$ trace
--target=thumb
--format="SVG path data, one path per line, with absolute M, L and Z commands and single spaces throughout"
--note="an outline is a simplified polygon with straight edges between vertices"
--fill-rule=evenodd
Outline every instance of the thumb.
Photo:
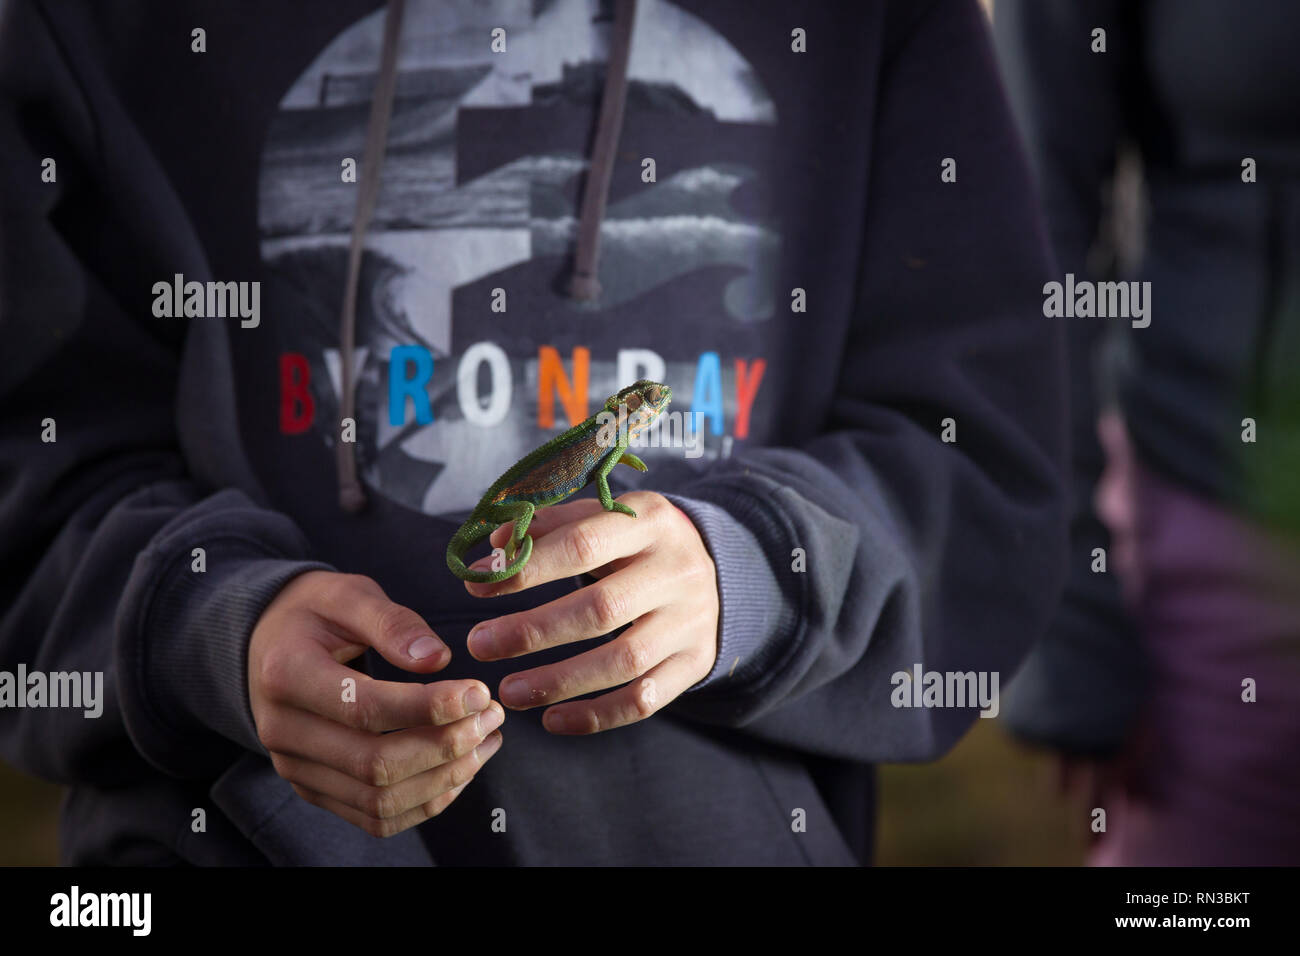
M 421 673 L 431 673 L 443 669 L 451 660 L 451 651 L 422 618 L 413 610 L 390 600 L 379 585 L 370 578 L 359 575 L 343 575 L 349 580 L 345 585 L 328 588 L 323 596 L 323 615 L 347 630 L 351 641 L 374 649 L 389 663 L 404 670 Z

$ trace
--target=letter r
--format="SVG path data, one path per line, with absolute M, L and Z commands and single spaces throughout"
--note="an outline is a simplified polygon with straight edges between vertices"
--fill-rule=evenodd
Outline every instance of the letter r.
M 433 422 L 433 417 L 427 387 L 433 373 L 433 357 L 426 347 L 416 345 L 394 346 L 390 354 L 389 375 L 389 424 L 398 428 L 405 423 L 406 398 L 410 397 L 414 405 L 417 423 L 424 425 Z M 413 361 L 416 365 L 414 378 L 406 379 L 405 374 L 408 361 Z

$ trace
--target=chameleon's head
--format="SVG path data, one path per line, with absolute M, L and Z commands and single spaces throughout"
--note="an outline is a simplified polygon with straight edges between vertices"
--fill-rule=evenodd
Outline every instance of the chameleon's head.
M 650 425 L 667 407 L 671 399 L 671 388 L 666 385 L 646 380 L 641 380 L 625 388 L 609 398 L 605 404 L 605 409 L 622 417 L 626 408 L 628 434 L 633 435 Z

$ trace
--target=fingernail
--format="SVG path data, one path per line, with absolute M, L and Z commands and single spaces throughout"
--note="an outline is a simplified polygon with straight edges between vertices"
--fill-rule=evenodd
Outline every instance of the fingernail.
M 487 627 L 479 627 L 474 630 L 469 637 L 468 642 L 471 653 L 478 659 L 490 659 L 497 656 L 497 645 L 492 629 Z
M 444 645 L 436 638 L 432 636 L 424 636 L 413 641 L 408 648 L 408 654 L 412 659 L 421 660 L 429 657 L 438 652 Z
M 463 699 L 465 709 L 467 713 L 479 713 L 489 706 L 490 696 L 483 686 L 476 685 L 466 692 Z
M 474 752 L 479 761 L 481 762 L 489 757 L 499 749 L 503 738 L 500 734 L 494 733 L 486 738 L 483 742 L 476 747 Z
M 504 722 L 504 711 L 498 705 L 494 705 L 479 715 L 479 731 L 481 736 L 485 736 L 498 727 Z
M 561 712 L 549 712 L 544 719 L 544 725 L 549 731 L 559 733 L 565 732 L 570 728 L 570 724 L 569 720 L 565 714 Z
M 532 692 L 526 680 L 519 677 L 512 676 L 504 679 L 499 688 L 500 699 L 503 704 L 513 707 L 525 707 L 531 702 Z

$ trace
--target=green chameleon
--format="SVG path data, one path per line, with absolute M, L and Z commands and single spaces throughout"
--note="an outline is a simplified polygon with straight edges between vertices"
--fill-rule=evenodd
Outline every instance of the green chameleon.
M 604 510 L 636 516 L 632 508 L 614 501 L 608 485 L 608 473 L 620 462 L 645 473 L 647 467 L 641 459 L 627 451 L 629 439 L 653 423 L 671 402 L 670 387 L 642 379 L 610 397 L 600 412 L 545 443 L 510 468 L 492 485 L 450 541 L 447 550 L 447 566 L 459 579 L 479 583 L 496 583 L 521 571 L 531 555 L 533 540 L 526 533 L 537 508 L 556 504 L 595 481 Z M 509 521 L 515 522 L 506 550 L 507 567 L 497 571 L 471 571 L 462 560 L 469 548 Z

